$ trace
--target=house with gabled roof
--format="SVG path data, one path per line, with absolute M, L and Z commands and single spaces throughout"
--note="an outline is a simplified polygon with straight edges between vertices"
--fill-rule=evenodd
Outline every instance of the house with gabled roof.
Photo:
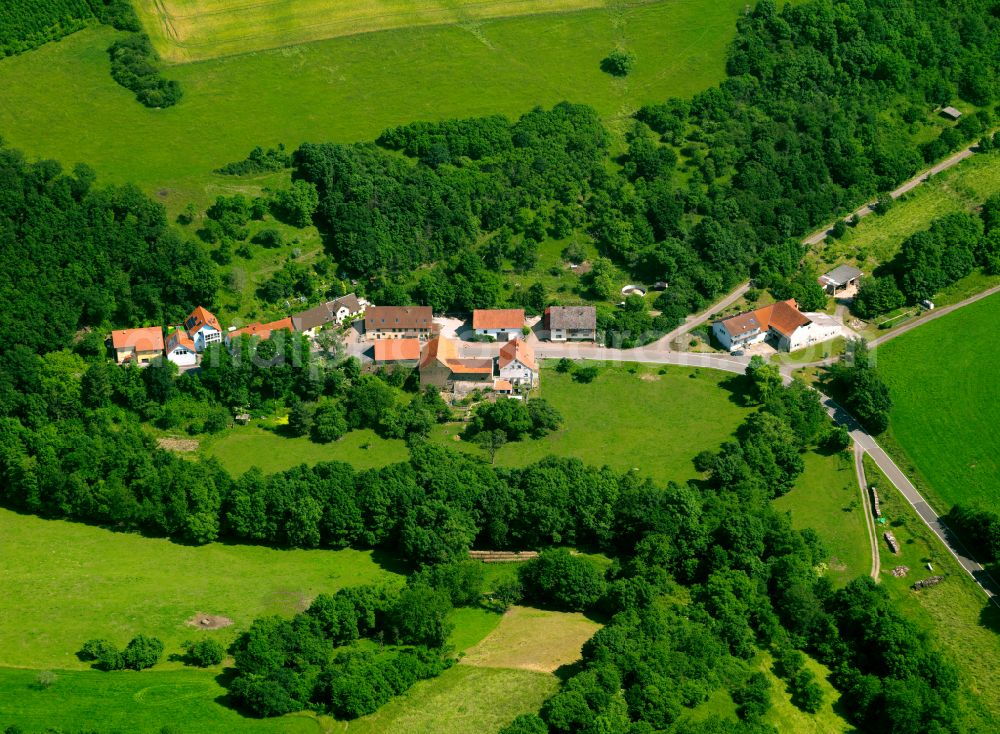
M 521 335 L 525 322 L 525 313 L 523 309 L 475 309 L 473 313 L 473 328 L 477 336 L 491 336 L 497 341 L 507 341 Z
M 166 343 L 166 356 L 169 361 L 181 367 L 187 367 L 194 366 L 197 362 L 197 355 L 194 343 L 183 329 L 178 328 L 169 334 Z
M 514 338 L 501 347 L 498 359 L 498 375 L 500 379 L 508 382 L 515 387 L 525 385 L 530 388 L 538 384 L 539 370 L 533 349 L 527 342 L 520 338 Z
M 365 311 L 365 333 L 368 339 L 391 339 L 414 338 L 423 339 L 430 338 L 434 330 L 432 309 L 428 306 L 412 306 L 406 307 L 384 306 L 372 306 Z
M 111 332 L 111 344 L 117 364 L 134 364 L 138 366 L 144 366 L 163 355 L 164 347 L 163 333 L 160 325 L 140 328 L 115 330 Z
M 738 351 L 748 346 L 768 340 L 780 351 L 793 351 L 837 337 L 843 332 L 840 324 L 833 319 L 819 317 L 824 315 L 816 314 L 814 319 L 798 310 L 796 300 L 791 299 L 772 304 L 713 323 L 713 333 L 721 345 L 730 352 Z
M 337 326 L 354 317 L 361 315 L 365 310 L 365 304 L 353 293 L 315 306 L 292 317 L 294 329 L 309 336 L 315 336 L 323 327 L 331 325 Z
M 544 313 L 544 328 L 550 341 L 557 342 L 571 340 L 594 341 L 596 337 L 596 308 L 592 306 L 549 306 Z
M 197 306 L 184 321 L 184 327 L 189 337 L 193 342 L 197 352 L 202 352 L 210 344 L 223 342 L 223 332 L 216 316 L 203 307 Z
M 465 383 L 480 383 L 491 384 L 494 376 L 494 358 L 464 358 L 460 357 L 458 341 L 444 336 L 436 336 L 428 341 L 423 348 L 419 365 L 420 386 L 433 385 L 439 388 L 446 388 L 458 382 Z

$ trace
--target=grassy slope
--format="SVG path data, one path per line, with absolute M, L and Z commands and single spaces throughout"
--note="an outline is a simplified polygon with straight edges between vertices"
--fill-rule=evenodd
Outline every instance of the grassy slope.
M 805 458 L 806 469 L 791 492 L 775 500 L 775 507 L 791 513 L 794 528 L 814 528 L 819 534 L 829 553 L 829 573 L 836 584 L 841 585 L 858 576 L 868 575 L 871 565 L 868 536 L 852 460 L 836 456 L 826 456 L 810 452 Z
M 486 19 L 576 10 L 601 6 L 604 0 L 438 0 L 425 0 L 418 6 L 407 0 L 344 0 L 332 5 L 324 0 L 266 0 L 254 3 L 249 12 L 245 5 L 233 0 L 137 0 L 135 4 L 141 19 L 161 56 L 170 61 L 196 61 L 348 35 L 427 25 L 464 24 L 472 27 Z
M 74 655 L 84 641 L 93 637 L 107 637 L 122 646 L 136 633 L 152 634 L 165 642 L 167 655 L 179 652 L 183 640 L 209 634 L 227 645 L 253 618 L 265 614 L 291 615 L 321 591 L 397 578 L 374 563 L 371 553 L 349 550 L 338 551 L 274 550 L 261 547 L 212 544 L 201 547 L 181 546 L 166 540 L 117 533 L 76 523 L 41 519 L 0 509 L 0 577 L 6 590 L 0 615 L 0 665 L 69 669 L 86 667 Z M 233 619 L 234 626 L 216 631 L 197 631 L 184 623 L 198 612 L 223 615 Z M 161 668 L 177 667 L 181 664 L 164 662 Z
M 346 461 L 359 470 L 382 466 L 407 460 L 408 454 L 404 441 L 382 439 L 370 430 L 352 431 L 336 442 L 328 444 L 313 443 L 308 437 L 290 438 L 256 426 L 234 428 L 219 439 L 205 445 L 204 454 L 216 457 L 231 474 L 238 476 L 254 465 L 269 473 L 285 470 L 302 463 L 313 464 L 323 461 Z
M 485 22 L 471 29 L 457 26 L 409 29 L 349 37 L 169 68 L 166 75 L 182 82 L 186 95 L 178 106 L 159 111 L 144 108 L 109 78 L 106 48 L 118 34 L 107 28 L 89 29 L 28 54 L 0 61 L 0 81 L 5 103 L 0 108 L 0 135 L 32 156 L 54 157 L 69 165 L 81 160 L 92 164 L 103 180 L 134 181 L 178 212 L 189 200 L 203 205 L 234 180 L 209 173 L 215 167 L 243 157 L 254 145 L 371 139 L 386 127 L 411 121 L 499 113 L 513 117 L 539 104 L 550 105 L 564 99 L 592 104 L 612 124 L 642 104 L 675 95 L 691 95 L 723 78 L 725 47 L 735 31 L 735 19 L 746 3 L 734 0 L 705 4 L 689 0 L 613 10 L 604 9 Z M 624 81 L 600 72 L 599 61 L 620 41 L 637 55 L 637 69 Z
M 497 455 L 497 465 L 521 466 L 538 460 L 550 454 L 577 457 L 589 463 L 609 465 L 618 470 L 638 469 L 658 481 L 684 481 L 696 477 L 691 458 L 704 449 L 713 449 L 731 436 L 746 414 L 733 393 L 719 387 L 733 380 L 733 376 L 716 371 L 671 367 L 662 368 L 622 364 L 605 367 L 593 384 L 578 384 L 568 375 L 545 367 L 541 377 L 541 395 L 562 414 L 565 423 L 562 429 L 540 440 L 527 440 L 506 445 Z M 451 424 L 437 427 L 433 435 L 436 440 L 482 456 L 486 455 L 477 447 L 454 439 L 464 425 Z
M 930 633 L 958 667 L 962 682 L 977 697 L 965 696 L 969 722 L 979 725 L 982 732 L 1000 730 L 1000 643 L 996 632 L 1000 631 L 1000 610 L 990 604 L 986 597 L 926 526 L 905 499 L 894 490 L 874 463 L 866 456 L 865 465 L 868 481 L 879 487 L 880 503 L 888 524 L 901 546 L 900 556 L 893 556 L 881 539 L 881 582 L 898 601 L 903 612 Z M 915 580 L 928 577 L 933 574 L 945 574 L 945 582 L 916 593 L 909 588 Z M 892 577 L 892 568 L 905 566 L 911 569 L 905 578 Z M 926 568 L 928 561 L 933 565 L 933 573 Z
M 1000 295 L 995 295 L 927 324 L 878 348 L 876 356 L 878 370 L 889 385 L 893 399 L 889 445 L 897 445 L 922 479 L 929 500 L 942 512 L 957 502 L 976 501 L 994 505 L 1000 498 L 1000 426 L 995 419 L 995 410 L 1000 403 L 1000 371 L 984 346 L 992 342 L 993 326 L 1000 304 Z

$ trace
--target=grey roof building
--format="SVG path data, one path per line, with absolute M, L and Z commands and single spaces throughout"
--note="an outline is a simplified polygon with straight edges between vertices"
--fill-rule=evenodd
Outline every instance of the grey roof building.
M 857 285 L 863 273 L 857 267 L 844 264 L 819 277 L 819 282 L 831 295 L 835 295 L 839 291 Z

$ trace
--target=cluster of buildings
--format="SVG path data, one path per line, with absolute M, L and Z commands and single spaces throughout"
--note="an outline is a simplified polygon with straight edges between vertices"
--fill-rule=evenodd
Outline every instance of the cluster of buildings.
M 197 364 L 199 354 L 212 344 L 231 344 L 241 336 L 246 335 L 267 339 L 275 332 L 284 330 L 314 336 L 323 328 L 330 325 L 337 326 L 364 313 L 367 303 L 351 294 L 314 307 L 296 315 L 268 323 L 254 323 L 241 328 L 232 327 L 225 332 L 215 315 L 203 307 L 197 306 L 181 324 L 169 326 L 166 330 L 159 326 L 117 330 L 111 333 L 111 347 L 117 363 L 143 366 L 162 356 L 181 367 L 190 367 Z

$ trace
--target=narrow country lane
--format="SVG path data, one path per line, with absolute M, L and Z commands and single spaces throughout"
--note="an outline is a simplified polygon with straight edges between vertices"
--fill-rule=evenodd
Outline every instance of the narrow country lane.
M 856 474 L 862 498 L 862 505 L 865 516 L 867 530 L 870 542 L 872 566 L 870 574 L 873 579 L 879 582 L 880 566 L 880 554 L 876 528 L 863 461 L 865 453 L 860 443 L 854 442 L 854 455 Z

